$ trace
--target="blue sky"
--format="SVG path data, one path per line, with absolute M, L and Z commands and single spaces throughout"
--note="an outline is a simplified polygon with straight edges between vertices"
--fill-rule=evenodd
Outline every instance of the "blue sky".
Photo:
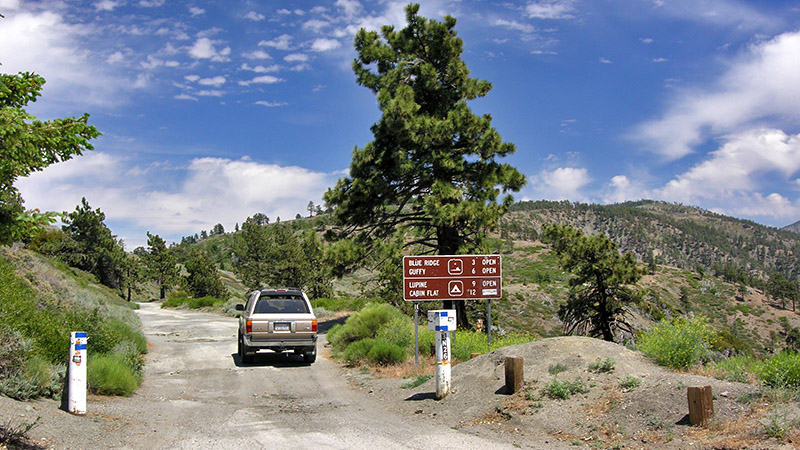
M 146 242 L 146 230 L 175 242 L 220 223 L 229 231 L 257 211 L 286 220 L 305 213 L 309 200 L 320 205 L 323 192 L 347 171 L 353 150 L 372 139 L 369 128 L 379 117 L 376 100 L 368 89 L 358 86 L 351 70 L 353 34 L 360 28 L 376 29 L 385 24 L 404 26 L 404 2 L 347 0 L 309 1 L 183 1 L 148 0 L 44 1 L 0 0 L 0 71 L 35 71 L 47 79 L 42 98 L 27 109 L 42 120 L 90 112 L 92 122 L 103 134 L 92 152 L 17 181 L 28 208 L 72 212 L 82 196 L 106 214 L 106 224 L 132 249 Z M 493 91 L 470 104 L 476 113 L 490 113 L 499 133 L 518 150 L 506 160 L 526 175 L 529 183 L 515 196 L 519 201 L 544 199 L 610 203 L 646 198 L 678 202 L 778 227 L 800 220 L 800 5 L 796 1 L 668 0 L 590 0 L 464 1 L 422 1 L 421 15 L 440 20 L 446 13 L 458 19 L 457 32 L 464 41 L 464 58 L 473 76 L 493 82 Z

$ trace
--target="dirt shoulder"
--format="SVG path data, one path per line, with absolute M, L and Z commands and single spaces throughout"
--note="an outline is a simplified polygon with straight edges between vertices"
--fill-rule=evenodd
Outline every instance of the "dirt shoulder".
M 434 400 L 435 380 L 430 380 L 416 388 L 401 388 L 408 380 L 389 379 L 359 374 L 355 383 L 390 404 L 396 405 L 409 415 L 423 415 L 435 422 L 464 430 L 489 429 L 526 438 L 533 437 L 573 445 L 586 445 L 595 448 L 642 448 L 674 449 L 699 448 L 796 448 L 800 434 L 796 426 L 780 441 L 766 435 L 765 426 L 776 418 L 788 427 L 800 419 L 800 410 L 795 402 L 786 402 L 776 407 L 763 400 L 761 389 L 748 384 L 727 382 L 695 375 L 672 372 L 654 364 L 643 355 L 616 344 L 583 337 L 556 337 L 500 349 L 452 367 L 453 394 L 440 401 Z M 687 386 L 712 386 L 715 416 L 707 428 L 693 427 L 688 422 Z M 505 394 L 504 362 L 507 355 L 524 358 L 525 389 L 512 396 Z M 565 400 L 556 400 L 545 394 L 546 386 L 554 380 L 569 382 L 582 381 L 587 392 L 573 395 Z M 613 372 L 589 371 L 590 365 L 608 358 L 614 362 Z M 561 371 L 554 375 L 550 371 L 558 364 Z

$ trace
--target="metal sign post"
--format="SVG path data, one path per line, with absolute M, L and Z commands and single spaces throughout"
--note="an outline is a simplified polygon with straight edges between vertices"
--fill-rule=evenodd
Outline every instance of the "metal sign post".
M 68 372 L 68 409 L 71 414 L 82 415 L 86 414 L 87 368 L 87 344 L 88 338 L 86 332 L 70 332 L 70 342 Z
M 447 396 L 451 390 L 451 374 L 450 357 L 451 353 L 450 338 L 449 332 L 456 329 L 456 314 L 455 310 L 432 310 L 428 312 L 428 327 L 430 331 L 436 332 L 436 399 L 440 400 Z
M 418 318 L 419 312 L 419 303 L 414 301 L 414 313 L 415 335 L 415 365 L 419 367 L 419 322 Z

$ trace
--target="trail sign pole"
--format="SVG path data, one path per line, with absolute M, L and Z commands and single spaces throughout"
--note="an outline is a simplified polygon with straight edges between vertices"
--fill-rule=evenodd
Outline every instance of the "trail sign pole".
M 492 299 L 488 300 L 487 316 L 487 320 L 488 328 L 487 326 L 488 344 L 488 352 L 491 352 L 491 340 L 492 326 L 491 311 L 492 303 Z
M 456 314 L 455 310 L 432 310 L 428 312 L 428 327 L 430 331 L 436 332 L 436 399 L 440 400 L 447 396 L 451 390 L 451 370 L 450 361 L 451 349 L 449 332 L 456 329 Z
M 414 301 L 414 313 L 415 335 L 415 365 L 419 367 L 419 322 L 418 318 L 419 312 L 419 303 Z
M 87 369 L 87 345 L 88 337 L 86 332 L 70 332 L 70 341 L 68 371 L 68 411 L 73 414 L 78 415 L 86 415 Z

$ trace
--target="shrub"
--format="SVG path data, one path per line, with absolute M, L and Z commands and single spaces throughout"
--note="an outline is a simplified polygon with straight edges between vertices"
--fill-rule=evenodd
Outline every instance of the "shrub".
M 557 364 L 548 366 L 548 372 L 552 375 L 557 375 L 557 374 L 565 371 L 569 369 L 568 368 L 565 364 L 559 363 Z
M 375 339 L 373 338 L 368 338 L 350 343 L 343 351 L 343 358 L 347 365 L 351 367 L 355 367 L 361 362 L 366 360 L 369 352 Z
M 389 365 L 404 362 L 408 356 L 405 348 L 381 339 L 376 339 L 368 354 L 368 359 L 371 363 L 381 365 Z
M 628 376 L 623 379 L 619 381 L 620 388 L 626 391 L 629 391 L 639 387 L 641 384 L 641 379 L 636 377 Z
M 615 361 L 609 357 L 604 360 L 599 359 L 594 363 L 588 366 L 589 371 L 597 373 L 609 373 L 615 371 Z
M 376 334 L 377 337 L 383 339 L 392 344 L 402 348 L 408 348 L 414 345 L 414 325 L 412 320 L 405 316 L 396 316 L 382 326 Z
M 112 354 L 108 355 L 97 355 L 88 359 L 87 374 L 88 387 L 91 392 L 98 394 L 127 396 L 132 394 L 139 386 L 140 380 L 136 373 L 130 368 L 126 362 L 124 357 L 118 354 Z
M 640 337 L 637 346 L 643 353 L 656 359 L 657 363 L 675 369 L 685 369 L 695 364 L 708 355 L 710 349 L 715 339 L 715 333 L 704 316 L 697 316 L 693 318 L 676 318 L 669 322 L 663 321 L 656 325 L 648 332 L 643 333 Z
M 561 400 L 567 399 L 574 394 L 581 393 L 587 393 L 588 389 L 584 381 L 578 378 L 571 382 L 554 380 L 547 384 L 543 389 L 544 394 L 551 398 Z
M 763 383 L 771 387 L 784 388 L 795 388 L 800 387 L 800 354 L 783 351 L 775 355 L 765 362 L 758 371 L 759 377 Z
M 349 317 L 343 326 L 335 329 L 331 329 L 328 334 L 328 340 L 337 351 L 343 351 L 352 343 L 364 339 L 376 337 L 382 326 L 390 322 L 397 317 L 405 317 L 399 310 L 388 304 L 371 304 L 366 306 L 363 310 Z

